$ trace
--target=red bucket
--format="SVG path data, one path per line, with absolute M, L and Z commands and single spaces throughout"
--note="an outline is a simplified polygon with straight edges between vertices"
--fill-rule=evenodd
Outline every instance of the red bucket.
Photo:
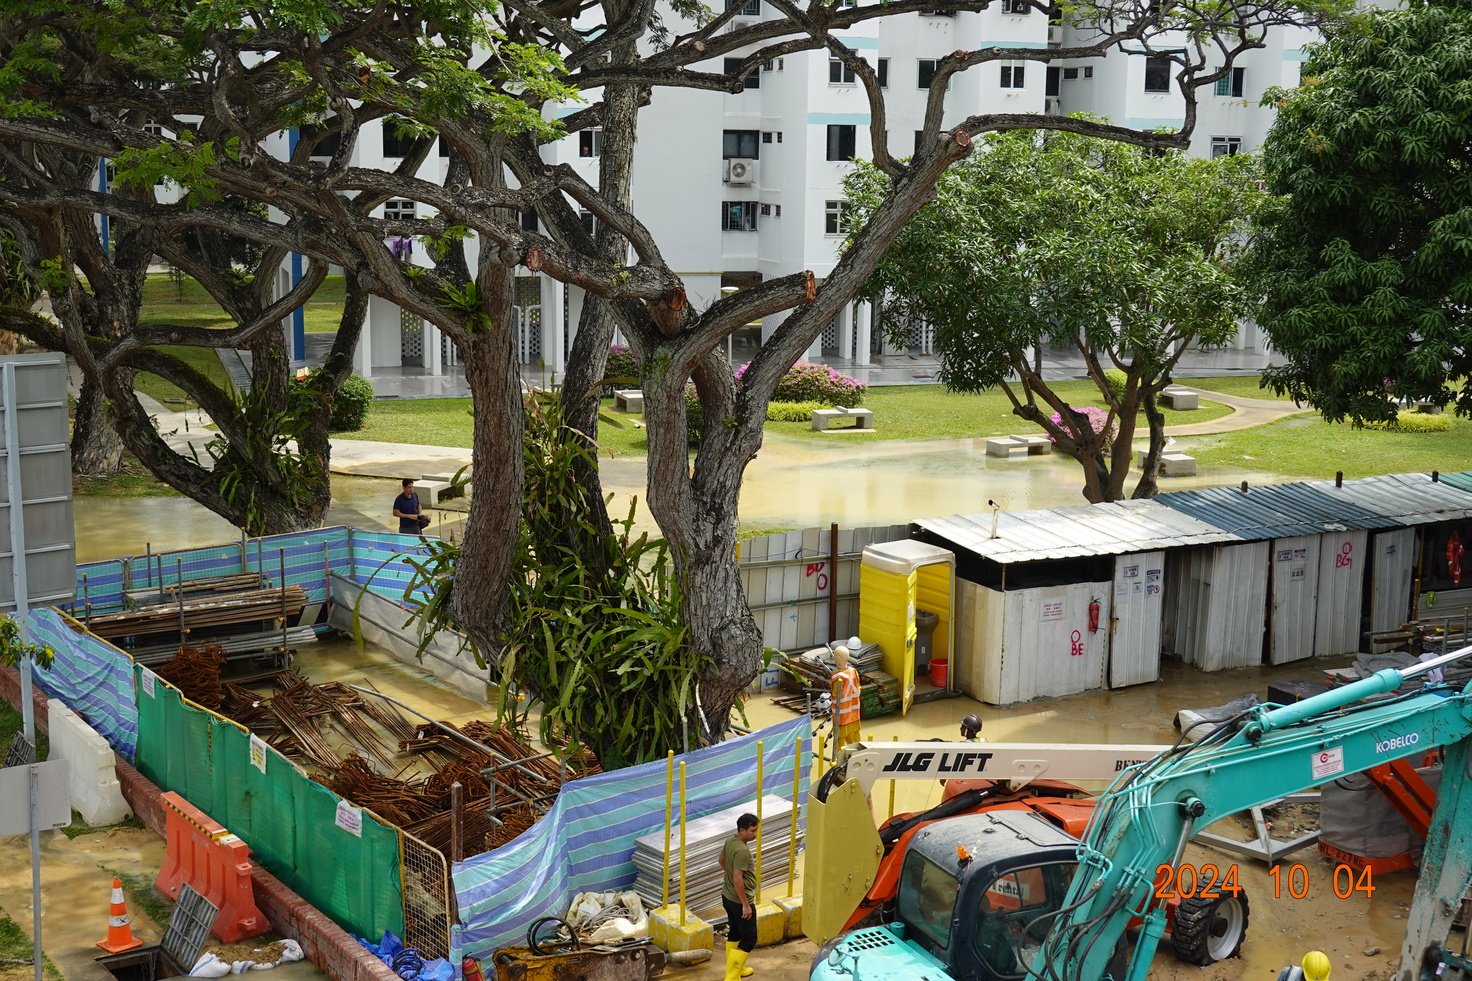
M 946 688 L 948 681 L 948 661 L 944 659 L 932 659 L 929 663 L 929 678 L 931 685 L 937 688 Z

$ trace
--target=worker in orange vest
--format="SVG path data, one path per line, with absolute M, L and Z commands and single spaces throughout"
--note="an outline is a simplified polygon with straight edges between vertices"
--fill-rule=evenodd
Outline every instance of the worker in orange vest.
M 850 652 L 846 646 L 839 645 L 833 651 L 836 669 L 830 677 L 830 681 L 837 731 L 836 748 L 860 741 L 860 681 L 858 671 L 849 665 Z

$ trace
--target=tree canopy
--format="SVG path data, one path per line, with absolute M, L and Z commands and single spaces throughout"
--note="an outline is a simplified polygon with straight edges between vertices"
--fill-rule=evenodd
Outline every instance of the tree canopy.
M 924 206 L 890 248 L 866 287 L 867 294 L 885 299 L 888 331 L 904 335 L 917 321 L 933 325 L 941 363 L 939 378 L 954 392 L 976 392 L 1001 386 L 1019 416 L 1040 426 L 1085 468 L 1085 496 L 1096 501 L 1124 497 L 1138 411 L 1149 423 L 1150 455 L 1134 494 L 1147 497 L 1155 488 L 1155 470 L 1165 437 L 1156 398 L 1182 354 L 1193 345 L 1214 346 L 1231 340 L 1246 299 L 1232 272 L 1237 242 L 1259 200 L 1255 160 L 1241 155 L 1206 161 L 1068 133 L 1013 132 L 986 137 L 976 152 L 941 178 L 934 203 Z M 1046 349 L 1062 347 L 1080 354 L 1108 412 L 1083 414 L 1055 393 L 1042 367 Z M 886 189 L 882 174 L 862 166 L 848 182 L 858 230 Z M 1109 384 L 1110 371 L 1124 373 L 1123 384 Z
M 1257 319 L 1286 363 L 1266 373 L 1267 384 L 1279 393 L 1314 404 L 1328 420 L 1393 418 L 1398 398 L 1455 401 L 1458 413 L 1472 415 L 1472 5 L 1464 0 L 1413 1 L 1401 8 L 1370 10 L 1332 28 L 1303 65 L 1300 88 L 1276 95 L 1280 111 L 1264 147 L 1268 186 L 1283 199 L 1259 222 L 1250 261 L 1263 296 Z

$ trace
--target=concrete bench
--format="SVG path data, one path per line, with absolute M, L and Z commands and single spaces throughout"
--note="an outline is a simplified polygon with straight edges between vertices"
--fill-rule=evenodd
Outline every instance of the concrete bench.
M 1047 455 L 1053 452 L 1053 443 L 1047 436 L 1039 435 L 1014 435 L 1009 438 L 1015 442 L 1025 445 L 1029 455 Z
M 874 417 L 871 409 L 837 407 L 830 409 L 819 409 L 814 411 L 811 422 L 812 431 L 824 432 L 854 430 L 874 430 Z M 834 428 L 830 424 L 845 419 L 854 419 L 854 425 Z
M 451 482 L 447 480 L 440 480 L 424 479 L 415 482 L 415 490 L 425 504 L 430 507 L 436 507 L 441 500 L 449 496 L 452 486 Z
M 615 407 L 618 411 L 633 413 L 642 413 L 644 409 L 643 402 L 644 398 L 642 390 L 617 390 L 614 395 Z
M 442 482 L 450 485 L 450 490 L 439 494 L 440 498 L 468 495 L 472 489 L 472 484 L 469 471 L 461 478 L 463 482 L 457 485 L 455 483 L 456 475 L 452 472 L 448 472 L 422 475 L 422 480 L 438 483 Z
M 1170 408 L 1177 410 L 1194 410 L 1199 408 L 1199 393 L 1190 389 L 1178 387 L 1167 387 L 1161 393 L 1160 400 Z
M 986 455 L 990 457 L 1013 459 L 1025 458 L 1030 452 L 1029 446 L 1011 437 L 1000 437 L 986 439 Z
M 1197 464 L 1195 458 L 1183 453 L 1165 453 L 1161 455 L 1160 476 L 1175 477 L 1194 476 L 1197 472 Z

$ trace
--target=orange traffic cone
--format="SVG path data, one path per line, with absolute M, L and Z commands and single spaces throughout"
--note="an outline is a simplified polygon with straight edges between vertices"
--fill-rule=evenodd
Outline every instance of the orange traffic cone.
M 142 942 L 133 937 L 120 879 L 114 878 L 112 885 L 108 932 L 106 939 L 96 944 L 99 948 L 114 954 L 124 952 L 142 946 Z

